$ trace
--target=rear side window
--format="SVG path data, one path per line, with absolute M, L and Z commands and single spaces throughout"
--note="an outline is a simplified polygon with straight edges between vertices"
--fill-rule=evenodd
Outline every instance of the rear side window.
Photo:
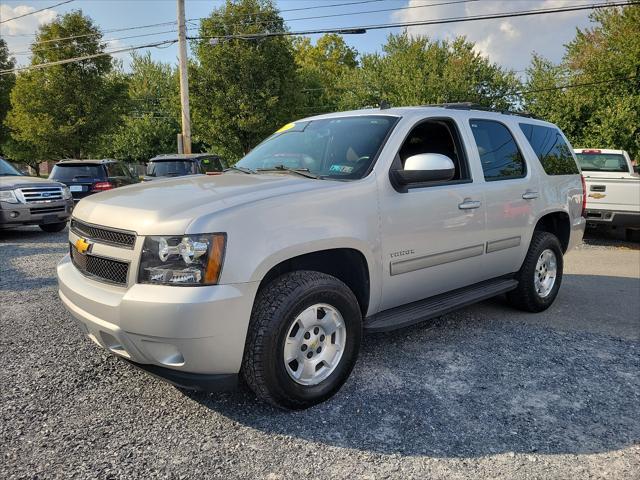
M 54 166 L 54 167 L 49 177 L 50 179 L 64 181 L 102 180 L 106 178 L 105 171 L 101 165 L 91 164 L 74 164 L 70 165 L 58 164 Z
M 541 163 L 543 168 L 548 175 L 567 175 L 579 173 L 576 163 L 572 155 L 571 150 L 557 128 L 543 126 L 523 123 L 518 124 Z
M 470 121 L 471 127 L 479 154 L 484 174 L 485 180 L 490 181 L 513 179 L 525 177 L 526 169 L 523 157 L 510 130 L 504 125 L 496 121 L 475 119 Z

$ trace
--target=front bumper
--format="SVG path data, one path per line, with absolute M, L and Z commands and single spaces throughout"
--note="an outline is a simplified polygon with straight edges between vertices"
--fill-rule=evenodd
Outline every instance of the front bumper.
M 105 284 L 86 277 L 78 271 L 67 254 L 57 266 L 60 298 L 87 336 L 99 346 L 149 372 L 182 386 L 208 388 L 206 385 L 216 379 L 229 385 L 240 370 L 249 320 L 258 282 L 228 285 L 185 287 L 139 284 L 123 287 Z
M 607 225 L 617 227 L 640 228 L 640 212 L 619 211 L 598 209 L 587 209 L 586 214 L 587 224 Z
M 73 199 L 65 200 L 47 203 L 33 203 L 29 204 L 0 202 L 0 228 L 7 227 L 13 227 L 23 225 L 39 225 L 43 224 L 63 222 L 67 220 L 71 214 L 74 206 Z

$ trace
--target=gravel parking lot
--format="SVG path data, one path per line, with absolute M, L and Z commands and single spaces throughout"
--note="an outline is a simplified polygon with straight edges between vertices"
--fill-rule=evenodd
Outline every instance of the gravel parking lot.
M 514 311 L 497 298 L 416 327 L 387 334 L 366 335 L 358 366 L 342 391 L 331 401 L 303 412 L 286 413 L 259 403 L 247 390 L 215 395 L 188 393 L 161 382 L 102 352 L 82 335 L 58 300 L 54 272 L 56 263 L 66 250 L 66 233 L 46 234 L 33 227 L 0 233 L 0 478 L 348 478 L 640 478 L 640 245 L 593 237 L 566 258 L 565 277 L 558 299 L 549 311 L 536 315 Z

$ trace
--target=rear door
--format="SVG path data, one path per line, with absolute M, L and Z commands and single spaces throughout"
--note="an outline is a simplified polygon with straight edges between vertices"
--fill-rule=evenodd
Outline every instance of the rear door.
M 484 200 L 486 207 L 486 259 L 485 270 L 487 277 L 491 278 L 518 271 L 528 247 L 531 229 L 535 222 L 539 199 L 537 171 L 528 166 L 522 149 L 517 140 L 521 134 L 511 124 L 496 119 L 471 117 L 465 128 L 470 132 L 473 144 L 470 155 L 482 166 Z

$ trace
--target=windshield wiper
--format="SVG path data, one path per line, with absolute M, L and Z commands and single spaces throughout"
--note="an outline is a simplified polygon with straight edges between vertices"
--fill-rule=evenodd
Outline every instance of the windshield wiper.
M 257 173 L 256 171 L 247 167 L 237 166 L 231 166 L 223 170 L 223 172 L 232 171 L 230 170 L 237 171 L 247 174 L 253 174 Z
M 259 172 L 268 171 L 283 171 L 297 174 L 306 178 L 321 179 L 321 177 L 310 172 L 310 170 L 306 168 L 300 168 L 296 169 L 287 167 L 283 165 L 278 165 L 271 168 L 257 169 Z
M 0 176 L 20 176 L 22 175 L 11 173 L 0 173 Z

